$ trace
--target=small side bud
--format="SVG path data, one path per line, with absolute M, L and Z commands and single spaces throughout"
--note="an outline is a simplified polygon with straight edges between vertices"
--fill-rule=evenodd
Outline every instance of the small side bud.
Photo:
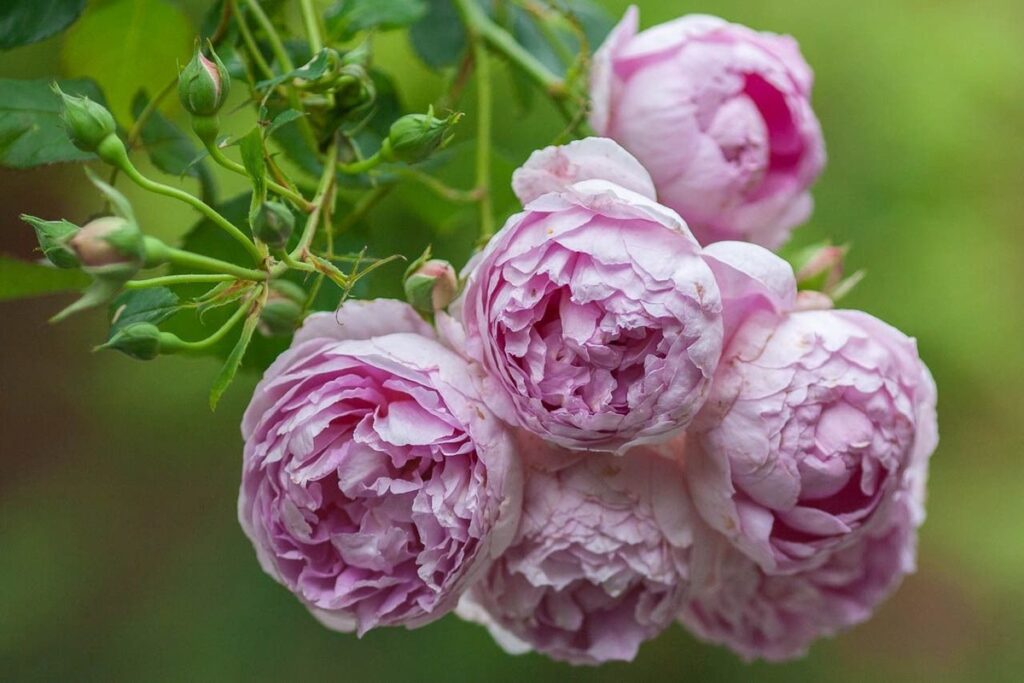
M 392 161 L 402 161 L 408 163 L 423 161 L 433 153 L 447 144 L 454 134 L 453 127 L 461 117 L 461 113 L 454 113 L 443 119 L 436 118 L 431 107 L 427 114 L 412 114 L 403 116 L 394 122 L 390 128 L 388 137 L 385 141 L 382 153 L 385 158 Z
M 836 301 L 848 294 L 864 275 L 862 270 L 848 276 L 844 276 L 844 261 L 848 248 L 844 246 L 836 246 L 829 243 L 824 243 L 807 247 L 796 254 L 792 260 L 798 287 L 802 291 L 810 291 L 819 292 Z
M 117 331 L 105 344 L 98 346 L 95 350 L 108 349 L 117 350 L 133 358 L 140 360 L 152 360 L 160 354 L 160 346 L 161 332 L 158 327 L 150 323 L 140 322 L 130 324 Z
M 221 109 L 229 94 L 231 81 L 229 72 L 214 50 L 211 43 L 207 41 L 206 47 L 209 57 L 205 55 L 201 45 L 197 40 L 195 51 L 192 59 L 179 74 L 178 87 L 179 96 L 183 107 L 192 115 L 205 117 L 214 115 Z
M 301 322 L 305 301 L 307 294 L 303 288 L 292 282 L 285 280 L 273 280 L 270 285 L 270 291 L 267 302 L 260 314 L 260 318 L 257 329 L 265 336 L 287 336 L 292 334 Z
M 55 266 L 67 269 L 76 268 L 81 265 L 73 249 L 68 244 L 69 240 L 80 230 L 77 226 L 65 220 L 53 221 L 47 221 L 28 215 L 22 215 L 21 219 L 31 225 L 35 230 L 40 249 L 48 260 Z
M 101 143 L 112 135 L 116 135 L 116 123 L 111 113 L 102 105 L 86 97 L 65 94 L 55 82 L 51 88 L 62 100 L 61 118 L 70 139 L 75 146 L 86 152 L 98 152 Z
M 285 247 L 294 229 L 295 220 L 293 214 L 284 204 L 273 201 L 264 201 L 252 216 L 251 223 L 253 235 L 258 239 L 272 247 Z
M 137 226 L 131 221 L 119 216 L 106 216 L 92 220 L 75 233 L 67 242 L 77 260 L 86 271 L 98 276 L 113 274 L 126 280 L 141 268 L 144 260 L 144 244 L 143 237 Z
M 335 94 L 336 110 L 343 116 L 364 111 L 376 101 L 376 87 L 373 80 L 362 65 L 356 64 L 347 64 L 340 69 Z
M 421 312 L 432 313 L 445 308 L 454 300 L 458 292 L 458 281 L 454 268 L 447 261 L 435 259 L 426 261 L 405 278 L 404 288 L 407 299 L 412 306 Z

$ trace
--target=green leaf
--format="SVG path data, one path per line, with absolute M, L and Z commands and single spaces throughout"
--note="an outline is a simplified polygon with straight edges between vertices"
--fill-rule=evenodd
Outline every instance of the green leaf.
M 438 69 L 456 64 L 464 53 L 467 45 L 465 31 L 457 11 L 450 0 L 428 0 L 427 14 L 410 28 L 410 38 L 414 50 L 421 60 L 431 68 Z
M 115 334 L 126 326 L 136 323 L 150 323 L 156 325 L 165 320 L 181 308 L 179 297 L 170 289 L 163 287 L 156 287 L 147 289 L 128 291 L 120 295 L 110 305 L 111 319 L 111 327 L 108 339 L 112 339 Z
M 259 315 L 249 315 L 243 324 L 242 332 L 237 342 L 229 354 L 225 363 L 212 386 L 209 399 L 211 410 L 215 410 L 221 397 L 234 378 L 241 364 L 250 343 L 259 320 Z
M 286 109 L 275 116 L 267 128 L 265 134 L 268 137 L 282 127 L 287 125 L 305 116 L 304 113 L 294 109 Z
M 296 69 L 273 78 L 257 82 L 255 86 L 256 90 L 265 90 L 290 80 L 298 78 L 304 80 L 313 81 L 323 76 L 332 65 L 331 52 L 326 48 L 319 52 L 309 61 Z
M 5 50 L 41 41 L 62 31 L 72 24 L 82 13 L 87 0 L 5 0 L 0 7 L 0 50 Z
M 132 99 L 141 87 L 159 88 L 177 76 L 177 64 L 184 64 L 190 56 L 194 34 L 187 18 L 178 8 L 164 0 L 112 0 L 108 2 L 91 4 L 81 19 L 69 32 L 64 42 L 61 55 L 65 71 L 73 75 L 93 75 L 109 98 L 110 108 L 119 121 L 130 121 Z
M 266 189 L 266 165 L 264 154 L 263 141 L 260 129 L 256 127 L 239 140 L 239 146 L 243 164 L 252 182 L 255 195 L 261 200 L 265 197 Z
M 330 40 L 345 41 L 355 36 L 358 32 L 369 29 L 388 30 L 406 27 L 421 19 L 427 12 L 428 6 L 424 0 L 337 0 L 326 10 L 325 23 Z
M 79 270 L 63 270 L 52 266 L 33 263 L 0 256 L 0 300 L 8 300 L 81 289 L 90 283 L 90 278 Z
M 200 182 L 203 199 L 208 203 L 215 203 L 215 185 L 213 176 L 205 163 L 194 163 L 201 153 L 186 134 L 158 111 L 153 111 L 141 130 L 141 140 L 152 163 L 160 170 L 171 175 L 180 176 L 186 175 L 197 178 Z M 136 121 L 150 100 L 144 91 L 138 91 L 132 103 L 132 113 Z
M 51 89 L 49 80 L 24 80 L 0 79 L 0 165 L 11 168 L 22 169 L 44 164 L 88 160 L 96 157 L 80 150 L 71 143 L 60 119 L 62 108 L 61 100 Z M 69 94 L 84 95 L 97 102 L 104 103 L 103 95 L 91 80 L 57 80 L 60 89 Z
M 580 24 L 587 39 L 591 52 L 596 51 L 616 23 L 616 19 L 610 14 L 606 8 L 593 0 L 564 0 L 565 4 Z

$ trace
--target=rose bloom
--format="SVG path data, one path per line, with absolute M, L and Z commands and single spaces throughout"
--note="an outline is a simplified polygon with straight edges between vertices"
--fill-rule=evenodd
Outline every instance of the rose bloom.
M 813 205 L 808 190 L 824 167 L 825 151 L 819 124 L 810 105 L 812 74 L 792 37 L 757 32 L 712 16 L 689 15 L 638 33 L 638 12 L 632 7 L 596 53 L 591 76 L 591 124 L 598 134 L 614 139 L 636 156 L 653 176 L 660 201 L 681 214 L 702 244 L 729 239 L 748 240 L 773 249 L 784 242 L 793 228 L 808 219 Z
M 292 346 L 270 367 L 256 389 L 241 426 L 246 445 L 238 517 L 265 571 L 297 595 L 316 617 L 332 629 L 363 632 L 378 625 L 420 626 L 451 611 L 464 589 L 507 546 L 518 524 L 523 477 L 510 435 L 478 399 L 463 360 L 436 342 L 429 327 L 403 302 L 380 300 L 346 303 L 336 312 L 311 315 L 296 335 Z
M 829 555 L 820 566 L 790 575 L 768 575 L 752 560 L 734 548 L 721 537 L 707 539 L 706 549 L 716 556 L 707 575 L 696 578 L 704 588 L 691 598 L 681 613 L 680 622 L 704 641 L 726 645 L 746 659 L 786 660 L 804 655 L 813 641 L 867 620 L 879 604 L 895 591 L 904 576 L 915 571 L 916 529 L 919 519 L 914 512 L 921 501 L 912 500 L 910 491 L 903 491 L 896 498 L 886 523 L 870 530 L 855 542 Z
M 643 446 L 620 458 L 610 454 L 583 454 L 537 444 L 520 449 L 529 459 L 522 522 L 514 543 L 459 603 L 458 615 L 485 625 L 501 646 L 513 655 L 535 649 L 557 660 L 592 665 L 613 660 L 633 660 L 640 645 L 666 628 L 679 613 L 688 589 L 688 566 L 694 519 L 679 464 Z
M 833 551 L 857 541 L 879 519 L 885 520 L 896 493 L 908 487 L 914 463 L 925 462 L 937 444 L 934 382 L 918 356 L 914 340 L 869 315 L 853 311 L 812 310 L 792 313 L 786 316 L 760 315 L 749 318 L 734 336 L 719 367 L 711 397 L 688 436 L 687 474 L 693 499 L 703 518 L 769 573 L 791 573 L 819 565 Z
M 502 418 L 566 448 L 621 452 L 638 443 L 667 439 L 688 424 L 704 402 L 721 351 L 722 331 L 721 303 L 713 275 L 700 256 L 700 248 L 678 215 L 643 195 L 607 180 L 587 179 L 535 197 L 496 234 L 470 269 L 464 296 L 456 310 L 461 317 L 464 337 L 457 344 L 482 367 L 483 397 Z

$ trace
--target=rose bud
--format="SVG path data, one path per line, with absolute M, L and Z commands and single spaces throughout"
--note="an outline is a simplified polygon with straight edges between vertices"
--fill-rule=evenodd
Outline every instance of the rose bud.
M 105 349 L 112 349 L 117 350 L 133 358 L 140 360 L 151 360 L 157 357 L 160 353 L 162 333 L 157 326 L 149 323 L 140 322 L 130 324 L 115 332 L 108 342 L 97 347 L 96 350 Z
M 282 203 L 274 201 L 263 201 L 251 219 L 252 234 L 261 241 L 272 247 L 282 248 L 287 245 L 294 229 L 295 219 L 290 209 Z
M 133 221 L 117 216 L 105 216 L 91 220 L 66 242 L 83 268 L 95 275 L 104 275 L 116 277 L 124 280 L 129 278 L 142 267 L 144 259 L 144 240 L 139 228 Z
M 390 161 L 399 161 L 410 163 L 423 161 L 436 151 L 446 145 L 454 134 L 454 126 L 462 116 L 458 113 L 453 113 L 443 119 L 434 117 L 432 107 L 427 114 L 411 114 L 403 116 L 391 125 L 388 136 L 384 142 L 381 153 L 384 158 Z
M 270 367 L 257 387 L 242 424 L 245 449 L 238 517 L 265 571 L 293 592 L 322 623 L 335 630 L 363 633 L 377 626 L 419 626 L 439 618 L 452 609 L 462 593 L 511 542 L 521 510 L 522 475 L 511 436 L 479 400 L 463 360 L 434 340 L 432 330 L 409 305 L 391 300 L 347 301 L 336 313 L 317 313 L 306 319 L 287 351 Z
M 704 403 L 722 347 L 722 312 L 718 288 L 696 242 L 678 215 L 647 197 L 604 180 L 586 180 L 533 200 L 493 237 L 468 276 L 464 297 L 454 308 L 461 317 L 465 338 L 445 332 L 448 340 L 481 365 L 484 398 L 502 418 L 566 448 L 623 452 L 637 443 L 667 439 L 686 426 Z
M 259 323 L 257 329 L 265 336 L 287 336 L 293 334 L 296 329 L 302 321 L 307 293 L 302 287 L 288 280 L 273 280 L 270 284 L 270 290 L 267 302 L 261 310 Z
M 31 225 L 35 230 L 40 249 L 48 260 L 57 267 L 66 269 L 79 267 L 80 264 L 75 253 L 68 244 L 69 239 L 79 231 L 79 227 L 65 220 L 47 221 L 31 216 L 23 214 L 20 218 Z
M 881 321 L 861 312 L 816 310 L 791 313 L 783 319 L 752 317 L 737 332 L 723 356 L 707 405 L 688 433 L 687 474 L 695 504 L 705 521 L 771 574 L 792 573 L 820 565 L 830 553 L 854 543 L 887 516 L 895 494 L 904 487 L 913 463 L 927 460 L 936 443 L 935 390 L 930 374 L 918 356 L 914 341 Z
M 213 116 L 221 109 L 229 94 L 231 81 L 229 72 L 214 50 L 211 43 L 207 41 L 206 49 L 211 57 L 204 56 L 201 45 L 197 42 L 192 60 L 184 68 L 179 75 L 178 84 L 179 97 L 185 110 L 194 116 L 207 117 Z
M 910 508 L 918 503 L 900 497 L 894 504 L 887 525 L 871 529 L 854 543 L 828 555 L 820 566 L 789 575 L 768 575 L 753 561 L 734 548 L 719 535 L 709 536 L 705 549 L 711 548 L 718 557 L 707 577 L 694 575 L 694 583 L 706 582 L 706 587 L 694 595 L 681 612 L 680 621 L 688 630 L 707 642 L 725 645 L 747 660 L 760 659 L 779 661 L 803 656 L 812 642 L 867 620 L 880 603 L 895 591 L 904 576 L 915 570 L 917 522 Z
M 454 268 L 447 261 L 436 259 L 430 259 L 416 267 L 414 271 L 406 276 L 404 283 L 406 298 L 413 307 L 422 312 L 429 313 L 444 309 L 456 296 L 458 292 L 458 281 Z
M 51 88 L 62 100 L 61 118 L 70 139 L 75 146 L 86 152 L 99 152 L 100 145 L 110 136 L 116 136 L 116 123 L 111 113 L 102 105 L 85 96 L 66 95 L 55 82 Z
M 813 209 L 809 189 L 824 167 L 825 153 L 820 127 L 810 104 L 812 73 L 791 37 L 759 32 L 709 16 L 691 14 L 637 34 L 638 12 L 632 6 L 595 55 L 591 78 L 591 124 L 598 133 L 618 141 L 642 162 L 654 179 L 660 201 L 681 214 L 702 244 L 737 238 L 774 248 L 784 242 L 793 228 L 806 220 Z
M 521 526 L 513 543 L 461 600 L 457 613 L 463 618 L 483 624 L 508 653 L 517 654 L 534 649 L 560 661 L 592 665 L 614 660 L 632 661 L 642 643 L 658 635 L 676 618 L 686 598 L 694 518 L 679 465 L 646 448 L 638 448 L 622 458 L 609 454 L 583 454 L 537 443 L 532 447 L 524 443 L 520 450 L 528 462 Z

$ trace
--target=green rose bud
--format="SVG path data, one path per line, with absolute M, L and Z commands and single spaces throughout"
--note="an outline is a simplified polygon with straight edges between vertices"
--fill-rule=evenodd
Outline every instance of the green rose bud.
M 270 291 L 267 302 L 261 312 L 257 330 L 265 336 L 287 336 L 292 334 L 301 322 L 307 294 L 303 288 L 293 282 L 285 280 L 273 280 L 270 285 Z
M 133 358 L 140 360 L 152 360 L 160 354 L 161 342 L 161 332 L 158 327 L 150 323 L 140 322 L 127 325 L 116 332 L 107 343 L 100 346 L 95 350 L 106 349 L 111 349 L 120 351 Z
M 116 134 L 116 123 L 111 113 L 102 105 L 93 101 L 87 97 L 65 94 L 55 82 L 51 88 L 61 98 L 63 107 L 61 117 L 70 139 L 75 146 L 86 152 L 98 152 L 101 143 L 110 136 Z
M 363 111 L 376 101 L 376 88 L 372 79 L 363 66 L 358 64 L 347 64 L 340 69 L 335 96 L 336 107 L 337 113 L 344 117 L 354 113 Z
M 193 58 L 179 74 L 178 89 L 180 100 L 186 111 L 195 116 L 214 116 L 221 108 L 229 95 L 231 79 L 228 71 L 213 49 L 212 44 L 208 40 L 206 47 L 210 57 L 204 55 L 201 45 L 197 42 Z
M 458 280 L 454 269 L 448 261 L 432 259 L 424 262 L 405 278 L 404 287 L 407 300 L 413 307 L 422 312 L 431 313 L 444 309 L 454 300 L 458 292 Z
M 424 160 L 437 150 L 446 145 L 454 134 L 453 128 L 462 115 L 458 113 L 454 113 L 443 119 L 434 118 L 432 107 L 427 114 L 412 114 L 404 116 L 395 121 L 390 128 L 389 134 L 383 145 L 382 156 L 391 161 L 402 161 L 408 163 L 415 163 Z
M 259 207 L 251 218 L 251 223 L 253 234 L 256 238 L 273 247 L 285 247 L 293 231 L 295 222 L 294 216 L 285 204 L 273 201 L 265 201 Z
M 21 219 L 34 227 L 41 251 L 46 258 L 54 265 L 60 268 L 76 268 L 81 265 L 73 249 L 68 245 L 68 241 L 79 231 L 79 227 L 65 220 L 53 221 L 47 221 L 28 215 L 22 215 Z

